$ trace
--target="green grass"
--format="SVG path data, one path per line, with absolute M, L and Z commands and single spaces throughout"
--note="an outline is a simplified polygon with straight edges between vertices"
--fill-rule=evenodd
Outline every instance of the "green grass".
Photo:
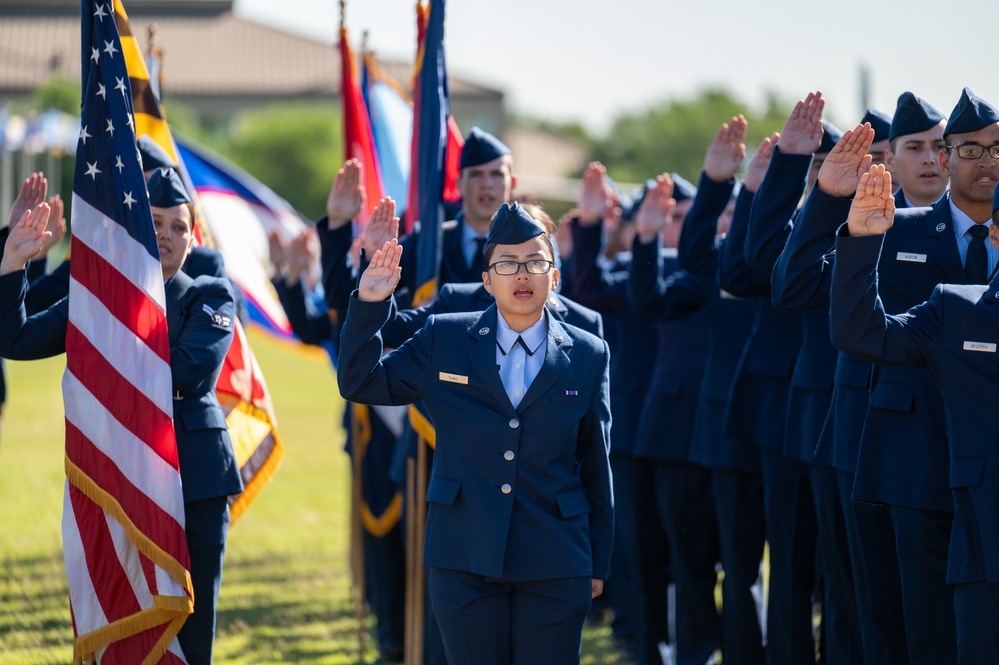
M 220 600 L 215 662 L 225 665 L 296 663 L 332 665 L 362 662 L 348 563 L 350 471 L 340 420 L 343 407 L 329 363 L 254 338 L 254 347 L 270 387 L 286 452 L 280 469 L 230 535 Z M 0 451 L 0 652 L 0 665 L 69 664 L 72 654 L 68 593 L 62 564 L 60 526 L 63 488 L 63 416 L 60 383 L 65 361 L 62 357 L 31 363 L 6 363 L 9 400 L 4 410 Z M 595 625 L 584 632 L 583 664 L 594 665 L 620 662 L 605 625 Z M 371 664 L 376 658 L 374 641 L 368 638 L 362 660 Z

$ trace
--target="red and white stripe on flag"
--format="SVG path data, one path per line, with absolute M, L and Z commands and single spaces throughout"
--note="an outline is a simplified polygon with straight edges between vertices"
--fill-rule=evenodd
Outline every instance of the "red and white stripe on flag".
M 164 283 L 145 181 L 136 148 L 131 90 L 111 1 L 81 0 L 81 131 L 77 147 L 73 191 L 69 309 L 66 339 L 67 367 L 63 382 L 66 423 L 66 485 L 63 522 L 64 555 L 74 630 L 74 663 L 97 662 L 107 664 L 185 663 L 176 635 L 194 606 L 177 445 L 173 425 L 172 381 Z
M 184 523 L 184 508 L 172 415 L 172 385 L 162 269 L 157 259 L 120 224 L 74 194 L 69 321 L 66 340 L 67 368 L 63 382 L 66 421 L 66 487 L 63 523 L 64 553 L 76 639 L 75 662 L 132 663 L 185 662 L 175 637 L 193 606 Z

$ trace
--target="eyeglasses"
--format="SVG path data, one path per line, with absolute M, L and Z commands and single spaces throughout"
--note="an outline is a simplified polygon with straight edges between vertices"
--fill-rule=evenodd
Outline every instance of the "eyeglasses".
M 994 159 L 999 159 L 999 144 L 986 147 L 978 144 L 970 143 L 957 146 L 948 145 L 946 149 L 956 149 L 959 157 L 963 159 L 978 159 L 982 157 L 983 153 L 987 150 Z
M 549 273 L 554 265 L 553 261 L 543 260 L 531 260 L 526 262 L 510 261 L 499 261 L 490 265 L 487 269 L 493 269 L 497 275 L 510 276 L 518 274 L 522 265 L 526 268 L 527 273 L 541 275 Z

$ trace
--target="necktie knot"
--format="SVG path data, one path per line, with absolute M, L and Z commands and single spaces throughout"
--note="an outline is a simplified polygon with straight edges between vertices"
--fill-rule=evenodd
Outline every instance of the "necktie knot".
M 975 239 L 979 240 L 983 240 L 987 237 L 989 233 L 988 228 L 985 224 L 974 224 L 970 229 L 969 227 L 968 233 Z

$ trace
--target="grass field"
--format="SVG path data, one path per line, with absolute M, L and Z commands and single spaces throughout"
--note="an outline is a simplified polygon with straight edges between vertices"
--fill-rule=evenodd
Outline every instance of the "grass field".
M 361 655 L 358 624 L 351 598 L 348 553 L 349 462 L 343 451 L 343 434 L 339 424 L 343 405 L 327 362 L 282 348 L 253 337 L 256 352 L 271 390 L 286 454 L 278 472 L 230 535 L 221 595 L 215 662 L 225 665 L 296 663 L 331 665 L 374 661 L 377 655 L 370 639 Z M 3 411 L 0 459 L 0 665 L 41 665 L 70 663 L 72 655 L 68 592 L 62 564 L 60 526 L 63 485 L 63 416 L 60 383 L 65 360 L 61 357 L 44 361 L 6 364 L 9 400 Z M 595 625 L 584 632 L 583 664 L 594 665 L 620 662 L 605 625 Z

